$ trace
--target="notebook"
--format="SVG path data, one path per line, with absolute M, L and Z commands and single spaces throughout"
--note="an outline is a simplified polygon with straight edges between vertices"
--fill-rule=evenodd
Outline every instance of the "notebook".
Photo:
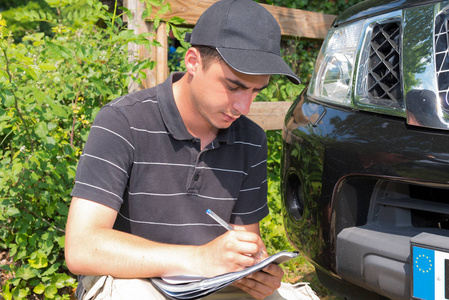
M 228 273 L 208 278 L 186 275 L 151 279 L 154 286 L 171 299 L 198 299 L 211 294 L 229 285 L 234 282 L 262 269 L 272 263 L 280 264 L 298 256 L 299 252 L 291 252 L 283 251 L 269 257 L 258 263 L 241 271 Z

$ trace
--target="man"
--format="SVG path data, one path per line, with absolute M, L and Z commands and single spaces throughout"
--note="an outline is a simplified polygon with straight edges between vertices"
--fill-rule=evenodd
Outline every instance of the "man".
M 185 54 L 186 73 L 174 73 L 163 83 L 155 87 L 118 98 L 102 108 L 95 120 L 80 160 L 67 224 L 66 239 L 66 259 L 68 267 L 73 273 L 82 275 L 77 295 L 81 298 L 103 283 L 105 276 L 114 281 L 114 293 L 127 295 L 128 299 L 137 299 L 145 296 L 129 296 L 129 291 L 140 291 L 149 299 L 166 299 L 154 289 L 146 278 L 188 274 L 208 277 L 243 269 L 254 264 L 268 255 L 259 234 L 259 223 L 268 213 L 266 198 L 266 136 L 262 129 L 245 117 L 255 96 L 268 85 L 270 74 L 284 74 L 297 85 L 300 81 L 280 57 L 280 28 L 273 16 L 260 5 L 250 0 L 223 0 L 214 4 L 201 16 L 191 34 L 185 38 L 193 45 Z M 247 296 L 262 299 L 274 293 L 280 287 L 283 271 L 278 265 L 270 265 L 265 269 L 235 283 L 231 292 L 238 300 Z M 231 224 L 235 230 L 227 231 L 205 213 L 208 208 Z

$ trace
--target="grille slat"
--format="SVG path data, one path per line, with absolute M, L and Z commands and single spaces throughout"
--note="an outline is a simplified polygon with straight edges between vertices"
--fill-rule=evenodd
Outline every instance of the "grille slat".
M 382 198 L 379 199 L 375 202 L 380 205 L 391 206 L 422 211 L 429 212 L 444 214 L 449 215 L 449 204 L 429 201 L 424 200 L 405 197 L 405 198 L 396 199 Z
M 435 22 L 435 34 L 434 38 L 435 44 L 435 64 L 438 83 L 439 94 L 441 103 L 443 108 L 447 111 L 449 110 L 449 99 L 448 95 L 449 91 L 449 64 L 448 45 L 449 45 L 448 18 L 447 14 L 441 14 L 436 17 Z
M 376 24 L 373 28 L 370 44 L 370 50 L 368 66 L 367 83 L 367 88 L 369 96 L 376 99 L 395 102 L 394 106 L 403 107 L 401 80 L 400 67 L 400 22 L 391 22 L 393 23 Z

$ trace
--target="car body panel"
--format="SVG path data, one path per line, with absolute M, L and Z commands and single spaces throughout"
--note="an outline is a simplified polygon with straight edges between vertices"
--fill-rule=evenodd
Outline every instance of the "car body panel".
M 320 274 L 333 279 L 350 290 L 355 287 L 393 299 L 411 299 L 411 275 L 410 244 L 424 233 L 449 243 L 449 121 L 447 104 L 443 103 L 437 74 L 435 26 L 430 20 L 436 20 L 440 14 L 448 14 L 449 1 L 366 1 L 342 13 L 333 26 L 341 26 L 357 20 L 365 20 L 366 37 L 362 35 L 356 61 L 354 86 L 359 85 L 360 65 L 364 63 L 362 53 L 373 24 L 399 20 L 401 25 L 401 80 L 404 103 L 402 109 L 390 113 L 387 108 L 369 104 L 353 86 L 350 106 L 317 99 L 305 89 L 292 105 L 285 118 L 281 164 L 281 183 L 284 211 L 284 225 L 291 244 L 313 263 Z M 352 299 L 362 299 L 359 293 Z

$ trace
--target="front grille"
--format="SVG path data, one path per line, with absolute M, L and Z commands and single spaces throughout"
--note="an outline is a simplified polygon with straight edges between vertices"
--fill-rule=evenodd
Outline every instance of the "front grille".
M 393 103 L 383 103 L 383 105 L 395 107 L 403 108 L 400 68 L 401 53 L 400 48 L 400 22 L 393 22 L 391 23 L 376 24 L 373 28 L 371 39 L 368 63 L 367 88 L 370 98 L 378 99 L 382 102 L 388 101 Z
M 376 204 L 385 206 L 386 207 L 394 207 L 404 209 L 409 211 L 411 224 L 413 227 L 422 228 L 431 228 L 449 230 L 449 204 L 447 200 L 449 195 L 449 190 L 447 189 L 412 185 L 408 185 L 408 195 L 401 197 L 392 198 L 387 196 L 377 199 Z M 400 186 L 400 184 L 396 183 L 396 186 Z M 402 184 L 405 187 L 406 185 Z
M 448 19 L 446 14 L 441 14 L 436 17 L 435 22 L 435 60 L 436 72 L 438 81 L 438 85 L 440 100 L 444 109 L 449 111 L 449 101 L 448 97 L 449 89 L 449 63 L 448 46 L 449 44 L 448 40 L 449 28 L 448 23 Z

